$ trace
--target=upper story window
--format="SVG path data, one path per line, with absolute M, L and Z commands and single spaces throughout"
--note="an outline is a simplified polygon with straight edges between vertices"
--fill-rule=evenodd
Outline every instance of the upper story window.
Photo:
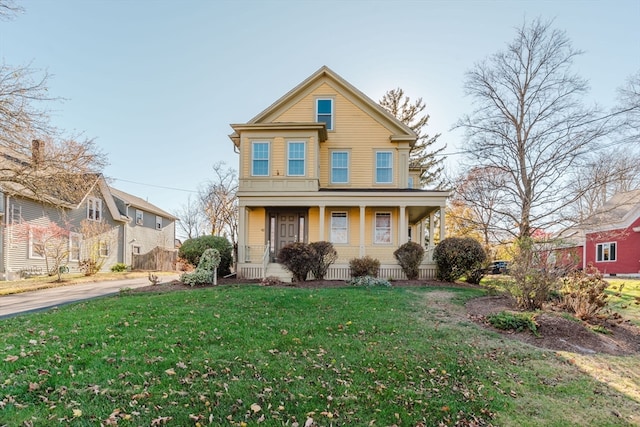
M 144 212 L 141 210 L 136 210 L 136 224 L 139 225 L 143 225 L 144 219 Z
M 22 217 L 21 215 L 22 211 L 21 206 L 14 203 L 15 204 L 11 204 L 10 221 L 11 224 L 21 224 L 22 222 Z
M 252 176 L 269 176 L 269 142 L 252 142 Z
M 156 228 L 157 230 L 161 230 L 163 225 L 162 217 L 160 216 L 156 216 Z
M 330 242 L 340 244 L 344 244 L 348 243 L 348 218 L 346 212 L 332 212 L 331 217 L 331 221 Z
M 391 152 L 376 152 L 376 183 L 381 184 L 388 184 L 393 182 L 393 158 Z
M 326 127 L 329 131 L 333 130 L 333 121 L 334 117 L 333 112 L 334 108 L 333 103 L 333 99 L 329 98 L 322 98 L 316 100 L 316 121 L 320 123 L 325 123 Z
M 616 261 L 617 257 L 617 246 L 615 242 L 611 242 L 609 243 L 605 243 L 597 244 L 596 249 L 596 261 L 599 262 L 612 261 Z
M 331 183 L 348 183 L 349 179 L 349 153 L 346 151 L 335 151 L 331 153 Z
M 288 142 L 288 176 L 305 176 L 305 142 Z
M 379 212 L 375 214 L 375 222 L 374 243 L 379 244 L 391 244 L 391 213 L 379 213 Z
M 87 203 L 87 219 L 94 221 L 101 221 L 102 217 L 102 200 L 98 198 L 93 197 L 89 197 Z

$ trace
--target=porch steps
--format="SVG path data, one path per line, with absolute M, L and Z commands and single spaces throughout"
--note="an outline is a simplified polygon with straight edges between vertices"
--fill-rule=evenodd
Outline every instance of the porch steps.
M 276 263 L 269 263 L 266 268 L 265 277 L 275 277 L 279 278 L 282 282 L 292 282 L 293 278 L 292 274 L 287 270 L 280 264 Z

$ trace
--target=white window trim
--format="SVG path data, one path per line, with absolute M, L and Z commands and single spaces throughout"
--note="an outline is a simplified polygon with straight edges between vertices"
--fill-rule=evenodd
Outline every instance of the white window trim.
M 287 176 L 302 177 L 306 176 L 306 168 L 307 164 L 306 160 L 306 150 L 307 146 L 306 141 L 298 140 L 287 141 Z M 302 159 L 291 159 L 290 154 L 290 150 L 291 144 L 303 144 L 303 155 Z M 289 167 L 291 160 L 302 160 L 303 164 L 303 169 L 302 174 L 292 174 Z
M 323 97 L 317 97 L 315 101 L 315 122 L 321 122 L 317 119 L 319 115 L 318 108 L 319 101 L 326 100 L 330 101 L 331 103 L 330 126 L 327 126 L 327 131 L 331 132 L 335 130 L 335 99 L 332 97 L 325 96 Z
M 330 225 L 329 229 L 330 235 L 330 242 L 334 244 L 340 245 L 344 245 L 349 243 L 349 215 L 347 211 L 332 211 L 330 214 Z M 333 240 L 333 231 L 334 229 L 333 224 L 334 214 L 344 214 L 346 223 L 345 234 L 345 242 L 340 242 Z
M 11 214 L 10 223 L 14 225 L 21 224 L 22 222 L 22 215 L 21 217 L 22 206 L 14 203 L 12 204 L 11 205 Z
M 108 242 L 103 240 L 102 240 L 97 244 L 99 244 L 98 253 L 100 258 L 106 258 L 110 256 L 110 246 Z M 103 246 L 106 250 L 104 256 L 103 254 L 102 247 L 103 249 Z
M 618 251 L 617 242 L 604 242 L 600 243 L 596 244 L 595 252 L 595 258 L 596 262 L 600 263 L 609 262 L 616 262 L 618 258 Z M 600 252 L 603 256 L 604 259 L 604 252 L 605 246 L 606 244 L 609 248 L 609 259 L 605 260 L 605 259 L 598 260 L 598 247 L 602 247 L 601 251 Z M 611 245 L 614 245 L 615 249 L 614 248 L 615 255 L 614 253 L 615 257 L 611 260 Z
M 393 151 L 387 150 L 376 150 L 374 156 L 374 180 L 376 184 L 380 184 L 385 185 L 393 184 L 394 180 L 394 155 Z M 390 154 L 391 158 L 390 157 L 391 181 L 378 181 L 378 173 L 377 155 L 380 153 L 386 153 Z
M 380 211 L 374 212 L 373 221 L 373 241 L 375 245 L 393 245 L 393 216 L 392 212 L 388 211 Z M 376 220 L 379 215 L 389 215 L 389 242 L 382 242 L 377 240 L 377 232 L 376 234 L 377 228 Z
M 136 218 L 135 222 L 137 226 L 138 225 L 142 226 L 144 223 L 144 211 L 140 210 L 141 209 L 136 209 Z
M 350 154 L 351 154 L 349 150 L 334 150 L 330 152 L 330 163 L 331 161 L 330 170 L 330 174 L 331 184 L 335 184 L 339 185 L 350 184 Z M 347 177 L 346 181 L 342 182 L 338 182 L 334 181 L 334 177 L 333 173 L 334 169 L 333 160 L 333 153 L 343 153 L 347 155 L 347 164 L 346 169 L 347 173 Z
M 157 216 L 156 214 L 156 230 L 162 230 L 163 226 L 163 219 L 161 216 Z
M 251 176 L 258 177 L 266 177 L 270 176 L 271 158 L 271 145 L 270 141 L 264 140 L 257 140 L 251 142 L 251 158 L 250 160 Z M 267 162 L 267 170 L 266 174 L 258 174 L 260 175 L 255 174 L 254 166 L 255 158 L 255 144 L 267 144 L 267 151 L 268 155 L 266 160 Z M 259 160 L 264 160 L 263 158 Z
M 89 197 L 87 200 L 87 220 L 99 222 L 102 220 L 102 199 L 94 197 Z M 91 211 L 93 211 L 93 219 L 91 216 Z M 91 208 L 93 205 L 93 210 Z
M 35 259 L 44 260 L 46 257 L 46 250 L 44 246 L 44 243 L 42 243 L 45 254 L 41 255 L 37 254 L 34 250 L 34 239 L 33 235 L 32 230 L 29 230 L 29 246 L 28 255 L 29 259 Z
M 142 245 L 132 245 L 132 254 L 136 254 L 137 255 L 141 254 L 142 247 L 140 246 Z M 137 251 L 136 253 L 136 249 L 137 247 Z
M 69 235 L 69 252 L 68 261 L 71 262 L 76 262 L 80 261 L 81 255 L 82 236 L 80 233 L 70 232 Z M 78 255 L 77 259 L 73 257 L 73 239 L 77 239 L 78 243 Z

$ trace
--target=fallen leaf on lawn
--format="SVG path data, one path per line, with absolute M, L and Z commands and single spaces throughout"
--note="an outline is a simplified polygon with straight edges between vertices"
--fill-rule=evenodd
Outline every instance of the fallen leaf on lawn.
M 173 419 L 171 418 L 173 417 L 159 417 L 157 418 L 152 420 L 151 425 L 152 426 L 166 425 L 167 422 Z
M 254 414 L 255 413 L 260 412 L 262 408 L 261 407 L 261 406 L 255 403 L 250 406 L 250 407 Z
M 6 362 L 14 362 L 18 360 L 20 358 L 17 356 L 13 355 L 9 355 L 3 360 Z
M 73 409 L 73 416 L 74 418 L 81 417 L 82 415 L 82 411 L 79 409 Z
M 168 375 L 175 375 L 176 373 L 174 369 L 172 368 L 168 368 L 170 369 L 165 370 L 165 373 Z

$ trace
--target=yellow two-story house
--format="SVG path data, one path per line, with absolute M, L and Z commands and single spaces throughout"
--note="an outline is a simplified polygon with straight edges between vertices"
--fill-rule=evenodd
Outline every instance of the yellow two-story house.
M 392 254 L 398 247 L 410 239 L 424 245 L 423 219 L 431 216 L 429 236 L 434 236 L 433 217 L 438 211 L 443 220 L 448 191 L 432 191 L 419 188 L 419 171 L 409 170 L 409 150 L 417 136 L 411 129 L 330 69 L 324 66 L 247 123 L 230 125 L 234 131 L 230 136 L 239 155 L 239 186 L 237 194 L 239 206 L 237 272 L 239 277 L 254 278 L 283 275 L 276 260 L 279 249 L 292 242 L 330 241 L 340 256 L 328 271 L 327 279 L 346 279 L 350 277 L 349 260 L 369 255 L 381 262 L 379 277 L 397 279 L 406 277 Z M 428 246 L 419 277 L 427 279 L 435 276 L 435 266 L 431 260 L 432 248 Z M 444 235 L 444 223 L 442 219 L 439 234 Z

